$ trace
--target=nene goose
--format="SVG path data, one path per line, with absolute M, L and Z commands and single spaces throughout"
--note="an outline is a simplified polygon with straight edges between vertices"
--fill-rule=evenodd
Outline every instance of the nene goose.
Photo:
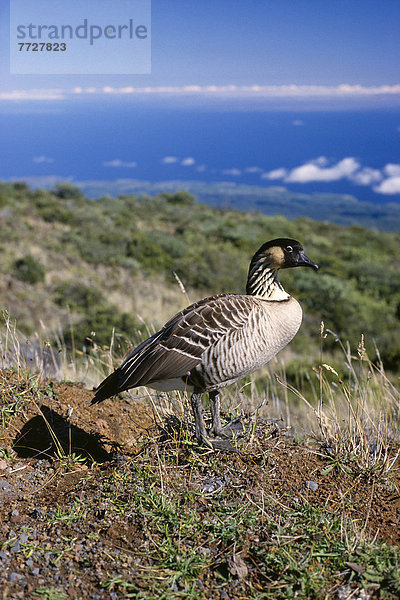
M 318 266 L 305 255 L 302 245 L 293 239 L 279 238 L 263 244 L 253 257 L 250 264 L 245 294 L 222 294 L 209 297 L 194 303 L 177 314 L 164 325 L 162 329 L 131 351 L 121 366 L 108 376 L 96 389 L 92 404 L 100 402 L 120 392 L 139 386 L 145 386 L 161 391 L 186 390 L 192 393 L 191 402 L 195 423 L 195 435 L 199 442 L 215 448 L 225 448 L 224 438 L 243 427 L 236 420 L 223 428 L 220 417 L 219 390 L 245 377 L 264 365 L 292 340 L 299 328 L 302 320 L 302 310 L 298 302 L 284 290 L 278 279 L 278 269 L 305 266 L 317 270 Z M 201 398 L 204 392 L 209 392 L 212 421 L 210 433 L 217 437 L 210 440 L 202 417 Z

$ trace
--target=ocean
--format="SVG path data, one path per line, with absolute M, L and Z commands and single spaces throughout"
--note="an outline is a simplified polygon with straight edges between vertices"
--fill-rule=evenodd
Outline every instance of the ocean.
M 154 182 L 171 180 L 228 181 L 233 185 L 282 186 L 297 192 L 325 192 L 351 194 L 360 200 L 377 203 L 400 201 L 400 194 L 379 194 L 379 184 L 389 175 L 384 166 L 400 163 L 400 110 L 317 111 L 223 110 L 210 107 L 193 108 L 129 103 L 115 99 L 92 102 L 75 100 L 36 105 L 2 106 L 0 114 L 0 179 L 49 178 L 68 179 L 72 181 L 134 179 Z M 303 165 L 303 171 L 293 171 Z M 347 158 L 353 161 L 340 162 Z

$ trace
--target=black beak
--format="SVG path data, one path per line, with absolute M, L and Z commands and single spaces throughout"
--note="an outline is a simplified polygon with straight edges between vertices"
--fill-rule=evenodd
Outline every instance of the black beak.
M 313 268 L 314 270 L 318 270 L 319 266 L 315 263 L 310 260 L 303 251 L 300 251 L 298 255 L 297 265 L 295 266 L 304 266 Z

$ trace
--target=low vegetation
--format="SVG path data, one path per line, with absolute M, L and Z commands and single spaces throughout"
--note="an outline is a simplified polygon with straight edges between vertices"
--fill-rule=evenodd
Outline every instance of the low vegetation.
M 186 192 L 142 198 L 133 196 L 87 200 L 78 189 L 63 184 L 52 191 L 31 190 L 22 184 L 5 184 L 0 188 L 1 272 L 1 299 L 4 310 L 0 346 L 0 584 L 5 598 L 65 599 L 215 599 L 394 600 L 400 598 L 399 343 L 400 293 L 399 236 L 364 229 L 221 210 L 199 204 Z M 248 379 L 224 392 L 225 419 L 242 414 L 248 429 L 245 437 L 234 441 L 235 453 L 214 452 L 196 445 L 188 399 L 180 394 L 159 395 L 143 388 L 91 408 L 91 387 L 118 361 L 128 346 L 151 332 L 184 304 L 207 292 L 243 290 L 250 255 L 266 239 L 283 235 L 302 239 L 309 255 L 321 265 L 320 273 L 282 273 L 282 282 L 299 297 L 306 312 L 302 330 L 283 358 L 278 356 L 256 380 Z
M 237 451 L 228 453 L 200 448 L 195 441 L 187 398 L 179 396 L 146 396 L 141 389 L 134 395 L 90 407 L 91 392 L 75 384 L 42 382 L 21 363 L 12 370 L 0 370 L 0 482 L 4 496 L 0 499 L 2 583 L 7 598 L 132 598 L 176 600 L 180 598 L 231 600 L 260 599 L 398 599 L 400 594 L 400 520 L 399 489 L 400 484 L 398 427 L 400 395 L 380 369 L 368 360 L 362 342 L 354 356 L 344 352 L 350 375 L 346 384 L 326 362 L 315 366 L 312 384 L 320 400 L 314 407 L 294 388 L 279 384 L 303 403 L 302 418 L 311 424 L 310 434 L 301 440 L 279 421 L 260 418 L 258 410 L 245 413 L 248 434 L 234 443 Z M 298 410 L 291 402 L 288 416 L 293 418 Z M 256 393 L 258 402 L 265 400 L 265 394 Z
M 282 273 L 282 282 L 301 301 L 305 315 L 302 332 L 291 345 L 292 350 L 302 356 L 318 356 L 318 325 L 322 319 L 330 331 L 354 344 L 364 333 L 369 355 L 374 358 L 376 345 L 387 369 L 397 371 L 400 361 L 400 238 L 397 234 L 380 232 L 355 226 L 346 228 L 305 219 L 288 220 L 282 217 L 215 209 L 197 202 L 188 192 L 162 193 L 154 197 L 122 196 L 88 200 L 80 190 L 68 184 L 61 184 L 51 191 L 30 189 L 22 183 L 0 185 L 1 280 L 0 297 L 2 306 L 17 320 L 19 328 L 27 334 L 47 328 L 44 335 L 51 344 L 63 339 L 67 345 L 87 350 L 94 342 L 100 345 L 109 344 L 112 330 L 136 343 L 146 330 L 153 331 L 189 300 L 180 293 L 176 278 L 184 285 L 191 300 L 210 293 L 243 291 L 250 257 L 262 242 L 277 236 L 293 237 L 302 241 L 308 253 L 322 267 L 317 276 L 304 270 Z M 335 336 L 329 336 L 330 351 L 336 349 Z

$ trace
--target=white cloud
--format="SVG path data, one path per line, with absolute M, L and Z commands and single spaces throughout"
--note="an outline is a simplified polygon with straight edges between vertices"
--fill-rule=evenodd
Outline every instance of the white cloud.
M 203 164 L 196 167 L 196 170 L 199 172 L 204 172 L 206 169 L 207 168 L 206 165 Z
M 162 163 L 167 164 L 172 164 L 177 162 L 178 160 L 178 158 L 174 156 L 166 156 L 162 159 Z
M 382 182 L 377 186 L 373 188 L 375 192 L 382 194 L 389 195 L 400 194 L 400 176 L 396 176 L 394 177 L 390 177 Z
M 262 173 L 263 169 L 260 167 L 256 166 L 253 166 L 245 168 L 245 172 L 250 173 Z
M 272 170 L 268 172 L 262 174 L 261 177 L 263 179 L 273 180 L 282 179 L 286 177 L 288 172 L 285 168 L 277 168 L 279 169 Z
M 297 126 L 303 126 L 304 124 L 305 123 L 301 120 L 297 119 L 292 122 L 292 125 Z
M 323 167 L 328 165 L 329 164 L 329 160 L 324 156 L 321 156 L 314 159 L 311 161 L 310 162 L 316 165 Z
M 335 86 L 313 85 L 278 85 L 274 86 L 262 85 L 241 86 L 233 85 L 219 85 L 155 86 L 137 87 L 129 86 L 119 87 L 105 86 L 101 88 L 92 87 L 78 87 L 66 89 L 37 89 L 13 90 L 0 93 L 0 100 L 61 100 L 73 95 L 98 94 L 127 95 L 140 96 L 144 95 L 191 96 L 201 95 L 210 96 L 235 97 L 241 98 L 246 97 L 278 98 L 285 97 L 347 97 L 400 95 L 400 84 L 391 85 L 369 86 L 343 84 Z M 302 121 L 298 120 L 292 123 L 300 125 Z
M 65 98 L 68 93 L 71 93 L 71 91 L 60 89 L 32 89 L 28 90 L 14 90 L 7 92 L 0 92 L 0 101 L 3 100 L 19 101 L 28 100 L 61 100 Z
M 242 171 L 240 169 L 234 168 L 229 168 L 231 169 L 226 169 L 221 171 L 221 172 L 223 175 L 234 176 L 238 176 L 242 175 Z
M 101 164 L 105 167 L 121 168 L 133 168 L 137 167 L 137 162 L 122 161 L 121 159 L 115 159 L 111 161 L 105 161 Z
M 390 177 L 395 177 L 400 176 L 400 164 L 388 163 L 384 168 L 384 173 Z
M 45 155 L 41 155 L 33 158 L 33 162 L 38 164 L 45 163 L 53 163 L 54 161 L 54 159 L 46 156 Z
M 331 182 L 346 179 L 357 185 L 370 186 L 374 186 L 373 189 L 376 193 L 392 195 L 400 193 L 400 164 L 393 163 L 389 163 L 382 169 L 376 169 L 368 166 L 362 167 L 358 161 L 353 157 L 347 157 L 332 165 L 325 156 L 321 156 L 295 168 L 290 171 L 282 167 L 262 174 L 260 178 L 270 180 L 276 180 L 280 179 L 290 183 Z
M 305 183 L 315 181 L 330 182 L 339 180 L 350 176 L 359 169 L 360 165 L 353 157 L 347 157 L 338 162 L 337 164 L 330 167 L 322 166 L 315 162 L 310 162 L 298 167 L 292 169 L 285 179 L 286 182 Z
M 388 177 L 382 181 L 379 185 L 374 187 L 374 191 L 381 194 L 390 195 L 400 194 L 400 164 L 392 163 L 387 163 L 383 169 L 383 173 Z
M 273 86 L 263 85 L 240 86 L 234 85 L 211 85 L 161 86 L 153 87 L 149 86 L 140 88 L 129 87 L 117 88 L 109 86 L 99 89 L 99 93 L 116 94 L 147 94 L 190 95 L 204 94 L 209 95 L 221 94 L 227 96 L 248 96 L 281 97 L 327 97 L 392 95 L 396 94 L 400 94 L 400 84 L 375 86 L 363 86 L 359 85 L 343 84 L 335 86 L 313 85 L 292 85 L 277 85 Z M 79 87 L 79 93 L 86 92 Z
M 181 161 L 181 165 L 184 166 L 193 166 L 195 163 L 196 162 L 194 158 L 192 157 L 186 157 Z
M 365 167 L 360 170 L 352 174 L 350 178 L 355 183 L 359 185 L 371 185 L 372 183 L 376 183 L 382 180 L 382 175 L 380 170 L 374 169 L 370 167 Z

